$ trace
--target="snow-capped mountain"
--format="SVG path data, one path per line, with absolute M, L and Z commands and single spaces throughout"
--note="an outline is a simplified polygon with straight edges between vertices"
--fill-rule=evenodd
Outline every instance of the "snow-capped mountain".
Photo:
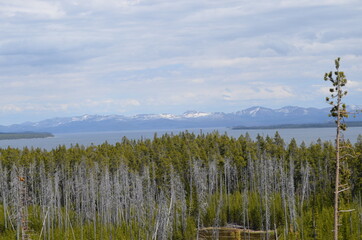
M 333 120 L 328 116 L 329 108 L 320 109 L 314 108 L 305 108 L 293 106 L 288 106 L 277 109 L 272 109 L 258 106 L 231 113 L 225 113 L 221 112 L 211 113 L 195 111 L 188 111 L 179 115 L 165 113 L 163 114 L 141 114 L 133 116 L 113 115 L 101 116 L 103 115 L 86 115 L 71 117 L 49 119 L 38 122 L 26 122 L 22 124 L 16 124 L 8 126 L 0 126 L 0 132 L 38 131 L 55 133 L 78 132 L 112 131 L 133 130 L 169 129 L 184 128 L 228 127 L 241 126 L 252 127 L 285 124 L 325 123 Z M 352 121 L 362 121 L 361 114 L 354 118 L 349 119 Z M 350 109 L 357 109 L 357 106 L 351 106 Z

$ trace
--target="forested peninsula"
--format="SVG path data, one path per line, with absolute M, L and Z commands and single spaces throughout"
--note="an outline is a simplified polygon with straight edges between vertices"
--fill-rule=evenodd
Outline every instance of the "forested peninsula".
M 335 128 L 335 122 L 329 122 L 327 123 L 318 123 L 298 124 L 280 124 L 276 125 L 258 126 L 249 126 L 251 127 L 245 126 L 238 126 L 232 127 L 232 129 L 239 130 L 243 130 L 262 129 L 286 129 L 305 128 Z M 362 121 L 352 121 L 352 122 L 345 123 L 349 126 L 347 127 L 362 127 Z
M 298 145 L 294 139 L 287 143 L 277 134 L 265 137 L 259 136 L 254 141 L 246 134 L 236 138 L 214 132 L 209 134 L 196 134 L 184 132 L 177 135 L 167 134 L 150 139 L 132 140 L 123 137 L 115 146 L 107 143 L 87 147 L 76 145 L 69 148 L 60 146 L 50 151 L 39 149 L 18 149 L 12 148 L 0 149 L 0 239 L 13 239 L 23 231 L 34 239 L 216 239 L 229 234 L 239 234 L 233 239 L 277 239 L 333 239 L 333 203 L 335 160 L 335 148 L 333 143 L 317 141 L 309 145 L 303 143 Z M 362 232 L 362 208 L 361 204 L 362 178 L 362 137 L 360 134 L 355 145 L 347 144 L 342 153 L 345 157 L 341 172 L 341 183 L 347 187 L 340 195 L 340 209 L 355 209 L 340 215 L 340 232 L 342 239 L 360 239 Z
M 24 132 L 10 133 L 0 132 L 0 140 L 4 140 L 19 139 L 24 139 L 41 138 L 54 137 L 54 135 L 50 133 L 44 132 Z

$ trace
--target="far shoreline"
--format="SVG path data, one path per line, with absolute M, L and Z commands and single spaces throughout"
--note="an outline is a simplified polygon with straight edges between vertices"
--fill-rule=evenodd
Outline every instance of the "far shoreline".
M 55 136 L 51 133 L 45 132 L 0 132 L 0 140 L 9 140 L 24 139 L 28 139 L 45 138 L 51 138 Z
M 291 129 L 320 128 L 335 128 L 336 124 L 333 122 L 330 122 L 326 123 L 320 123 L 300 124 L 286 124 L 263 126 L 250 126 L 252 127 L 244 126 L 237 126 L 231 128 L 234 130 L 263 130 L 272 129 L 270 130 L 277 129 Z M 347 122 L 347 128 L 358 127 L 362 127 L 362 121 L 357 121 L 353 122 Z

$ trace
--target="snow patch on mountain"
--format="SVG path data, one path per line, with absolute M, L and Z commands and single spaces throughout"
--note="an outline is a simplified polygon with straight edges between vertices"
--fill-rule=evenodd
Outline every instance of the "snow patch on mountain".
M 241 115 L 255 117 L 258 115 L 263 114 L 269 114 L 273 112 L 273 110 L 271 109 L 259 106 L 254 106 L 256 107 L 253 107 L 237 112 L 238 115 Z
M 160 113 L 159 118 L 168 119 L 178 119 L 179 117 L 175 115 L 171 114 L 161 114 Z
M 87 114 L 84 115 L 75 117 L 74 118 L 73 116 L 71 121 L 83 121 L 91 119 L 89 118 L 93 118 L 93 117 Z
M 189 111 L 185 112 L 182 116 L 182 117 L 187 118 L 193 118 L 206 117 L 211 115 L 213 113 L 209 113 L 194 111 Z
M 259 107 L 258 107 L 254 109 L 249 112 L 250 115 L 254 117 L 255 117 L 258 112 L 259 112 L 261 108 Z

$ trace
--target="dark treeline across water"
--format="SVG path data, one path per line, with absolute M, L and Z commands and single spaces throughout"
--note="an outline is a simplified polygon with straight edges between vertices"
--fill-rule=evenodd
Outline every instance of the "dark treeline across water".
M 182 132 L 178 134 L 167 134 L 149 139 L 123 139 L 115 144 L 104 144 L 85 147 L 78 145 L 71 147 L 60 146 L 49 151 L 38 149 L 0 149 L 0 239 L 12 239 L 16 236 L 21 237 L 21 229 L 26 221 L 35 238 L 54 239 L 197 239 L 203 227 L 214 227 L 213 235 L 217 239 L 219 233 L 217 229 L 230 223 L 245 229 L 265 231 L 264 239 L 271 239 L 270 229 L 281 239 L 332 239 L 335 149 L 331 141 L 318 141 L 307 144 L 298 144 L 294 139 L 287 143 L 277 134 L 267 137 L 259 136 L 255 140 L 246 134 L 236 138 L 214 132 L 199 134 Z M 341 194 L 341 209 L 356 209 L 341 215 L 340 238 L 345 239 L 361 239 L 362 205 L 361 201 L 362 181 L 362 136 L 355 143 L 345 147 L 341 174 L 342 182 L 351 188 Z

